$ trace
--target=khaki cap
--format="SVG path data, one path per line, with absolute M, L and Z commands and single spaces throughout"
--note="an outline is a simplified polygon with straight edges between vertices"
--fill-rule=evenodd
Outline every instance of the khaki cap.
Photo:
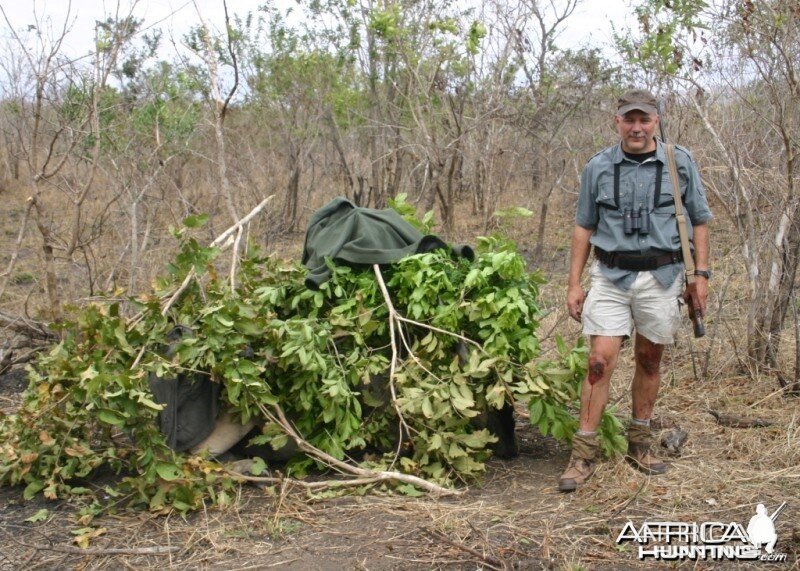
M 633 110 L 639 110 L 649 114 L 658 114 L 657 105 L 657 100 L 649 91 L 637 89 L 626 91 L 618 100 L 618 106 L 617 115 L 622 116 Z

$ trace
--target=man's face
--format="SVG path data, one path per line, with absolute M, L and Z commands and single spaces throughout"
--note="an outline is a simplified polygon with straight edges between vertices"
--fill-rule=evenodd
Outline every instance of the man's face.
M 649 152 L 656 148 L 654 137 L 655 130 L 658 125 L 659 119 L 657 115 L 653 114 L 649 114 L 639 110 L 632 110 L 622 116 L 618 115 L 615 116 L 615 123 L 620 137 L 623 150 L 630 153 L 637 154 Z

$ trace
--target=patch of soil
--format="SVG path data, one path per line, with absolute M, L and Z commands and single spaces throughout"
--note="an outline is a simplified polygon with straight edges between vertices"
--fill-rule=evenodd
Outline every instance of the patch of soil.
M 293 570 L 479 568 L 538 568 L 550 566 L 539 549 L 541 538 L 530 532 L 530 523 L 537 520 L 540 513 L 555 509 L 565 499 L 556 493 L 554 483 L 568 457 L 568 450 L 551 438 L 541 438 L 531 426 L 518 427 L 520 457 L 510 461 L 490 460 L 484 481 L 465 489 L 461 495 L 443 499 L 399 497 L 380 490 L 334 498 L 313 497 L 289 485 L 265 490 L 243 486 L 235 507 L 195 512 L 183 519 L 175 516 L 161 517 L 135 511 L 102 517 L 91 525 L 104 529 L 85 554 L 73 552 L 73 530 L 82 527 L 76 521 L 80 505 L 36 499 L 23 502 L 20 489 L 0 488 L 1 552 L 0 569 L 26 566 L 50 568 L 158 567 L 191 568 L 276 568 Z M 110 554 L 101 550 L 123 546 L 138 549 L 179 545 L 178 552 L 158 555 Z M 44 508 L 48 510 L 47 520 L 36 524 L 24 521 Z
M 0 394 L 6 394 L 11 395 L 21 393 L 28 385 L 27 371 L 22 367 L 13 368 L 13 369 L 0 376 Z
M 12 414 L 17 410 L 21 401 L 22 393 L 28 385 L 27 372 L 21 367 L 17 367 L 12 369 L 4 374 L 0 375 L 0 418 L 4 415 Z

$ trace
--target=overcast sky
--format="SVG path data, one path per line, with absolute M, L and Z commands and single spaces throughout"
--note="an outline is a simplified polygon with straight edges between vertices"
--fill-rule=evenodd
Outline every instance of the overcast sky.
M 583 0 L 575 12 L 567 21 L 568 25 L 557 42 L 563 47 L 568 47 L 589 45 L 598 47 L 611 54 L 612 35 L 610 18 L 613 14 L 615 25 L 620 25 L 631 22 L 629 0 Z M 133 11 L 136 17 L 144 19 L 145 25 L 162 28 L 165 41 L 171 36 L 178 42 L 189 28 L 198 22 L 195 4 L 210 25 L 223 29 L 224 15 L 222 0 L 140 0 Z M 71 31 L 64 44 L 65 52 L 75 56 L 86 54 L 92 49 L 93 25 L 95 20 L 102 19 L 116 9 L 117 3 L 112 0 L 72 0 L 70 13 Z M 42 16 L 50 20 L 51 26 L 61 29 L 67 12 L 68 0 L 0 0 L 0 5 L 15 28 L 24 29 Z M 250 11 L 255 11 L 266 0 L 228 0 L 229 13 L 243 15 Z M 295 4 L 292 0 L 275 0 L 276 5 L 290 6 Z M 162 57 L 169 57 L 170 53 L 162 53 Z M 0 28 L 5 29 L 7 25 L 3 22 Z M 124 1 L 120 3 L 126 6 L 130 3 Z M 556 0 L 556 4 L 564 3 Z

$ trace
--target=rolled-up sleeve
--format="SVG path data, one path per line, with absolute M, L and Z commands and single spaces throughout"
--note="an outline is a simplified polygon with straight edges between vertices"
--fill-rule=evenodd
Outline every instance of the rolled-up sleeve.
M 593 174 L 592 162 L 590 161 L 584 168 L 581 177 L 581 184 L 575 219 L 577 225 L 587 229 L 595 229 L 598 222 L 598 214 L 596 200 L 595 178 Z

